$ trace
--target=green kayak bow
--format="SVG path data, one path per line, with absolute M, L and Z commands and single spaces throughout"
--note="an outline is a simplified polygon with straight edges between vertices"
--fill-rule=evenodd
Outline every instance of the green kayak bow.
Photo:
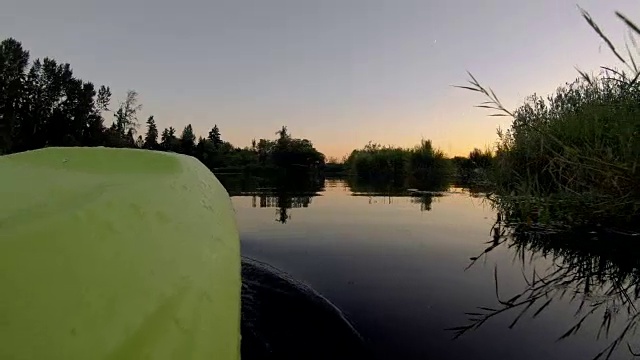
M 230 198 L 213 174 L 196 159 L 183 155 L 143 150 L 99 148 L 48 148 L 0 157 L 0 338 L 0 359 L 201 359 L 238 360 L 240 356 L 240 266 L 239 239 Z

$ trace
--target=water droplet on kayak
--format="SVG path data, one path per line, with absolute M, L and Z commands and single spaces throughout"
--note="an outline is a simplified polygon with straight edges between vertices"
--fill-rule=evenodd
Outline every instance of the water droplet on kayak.
M 164 212 L 158 211 L 156 213 L 156 217 L 160 223 L 164 223 L 172 221 L 171 220 Z
M 205 200 L 207 199 L 201 199 L 201 203 L 204 208 L 210 211 L 214 211 L 214 209 L 208 201 Z

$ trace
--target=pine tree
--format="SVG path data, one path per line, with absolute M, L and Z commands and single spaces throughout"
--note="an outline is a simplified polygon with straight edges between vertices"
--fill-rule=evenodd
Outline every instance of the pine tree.
M 143 146 L 146 150 L 147 149 L 153 150 L 158 149 L 158 130 L 153 116 L 150 116 L 147 121 L 147 130 L 144 141 Z
M 18 105 L 24 97 L 24 83 L 26 71 L 29 61 L 29 52 L 23 49 L 21 43 L 12 38 L 8 38 L 0 43 L 0 154 L 11 152 L 14 131 L 19 121 L 19 110 Z
M 161 136 L 161 141 L 160 148 L 165 151 L 169 151 L 178 152 L 179 148 L 178 140 L 175 135 L 175 130 L 172 126 L 164 129 Z
M 221 137 L 219 129 L 217 125 L 214 125 L 214 126 L 208 135 L 208 140 L 211 141 L 216 148 L 222 143 Z
M 193 155 L 195 148 L 195 142 L 196 138 L 192 128 L 191 124 L 188 124 L 184 129 L 181 136 L 181 145 L 183 153 L 189 155 Z

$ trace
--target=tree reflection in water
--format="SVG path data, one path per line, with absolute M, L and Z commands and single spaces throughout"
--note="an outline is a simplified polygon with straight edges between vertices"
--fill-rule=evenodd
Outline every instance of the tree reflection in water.
M 275 220 L 284 224 L 291 219 L 291 209 L 300 208 L 307 208 L 311 203 L 313 197 L 317 196 L 324 189 L 325 179 L 321 177 L 311 176 L 308 174 L 290 174 L 287 176 L 275 176 L 267 178 L 261 178 L 246 176 L 217 176 L 221 181 L 231 196 L 241 195 L 244 196 L 251 196 L 251 201 L 252 207 L 267 208 L 275 208 Z
M 488 242 L 489 246 L 479 255 L 472 258 L 467 269 L 500 245 L 508 246 L 515 254 L 514 260 L 520 262 L 525 286 L 523 291 L 505 296 L 500 292 L 498 267 L 494 267 L 495 292 L 498 305 L 493 307 L 481 306 L 472 312 L 466 313 L 468 320 L 466 324 L 447 329 L 453 332 L 456 338 L 479 328 L 493 317 L 505 313 L 513 313 L 514 317 L 508 328 L 513 328 L 523 316 L 536 317 L 555 302 L 569 303 L 575 310 L 575 322 L 557 340 L 565 339 L 584 330 L 585 321 L 599 320 L 596 339 L 607 338 L 607 344 L 593 359 L 607 359 L 622 348 L 639 357 L 640 346 L 634 338 L 640 318 L 640 237 L 632 233 L 597 230 L 583 230 L 572 232 L 555 232 L 521 224 L 511 226 L 503 223 L 499 214 L 498 220 L 491 229 L 493 239 Z M 539 266 L 541 258 L 550 259 L 550 265 Z
M 382 181 L 366 181 L 352 177 L 347 179 L 347 183 L 352 192 L 352 196 L 361 196 L 368 197 L 370 204 L 376 203 L 380 201 L 384 203 L 391 204 L 398 198 L 409 198 L 411 203 L 420 204 L 420 211 L 430 211 L 434 198 L 440 197 L 444 196 L 444 192 L 449 189 L 449 185 L 441 185 L 437 187 L 430 187 L 425 190 L 420 190 L 410 187 L 416 185 L 405 179 L 396 182 Z

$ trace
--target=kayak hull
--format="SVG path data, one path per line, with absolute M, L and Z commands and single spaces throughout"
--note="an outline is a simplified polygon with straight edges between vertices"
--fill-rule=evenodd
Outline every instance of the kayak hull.
M 240 339 L 240 262 L 239 239 L 230 198 L 213 174 L 195 158 L 177 154 L 131 149 L 89 148 L 48 148 L 0 157 L 0 298 L 0 359 L 239 359 Z

